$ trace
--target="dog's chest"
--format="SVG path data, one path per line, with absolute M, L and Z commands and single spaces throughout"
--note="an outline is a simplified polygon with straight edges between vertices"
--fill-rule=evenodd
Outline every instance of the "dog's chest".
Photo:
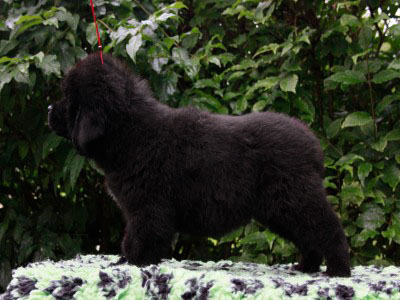
M 106 190 L 109 196 L 111 196 L 111 197 L 118 205 L 118 200 L 117 198 L 110 188 L 106 185 Z
M 116 189 L 116 187 L 113 187 L 113 186 L 109 180 L 108 182 L 107 178 L 104 183 L 105 188 L 107 193 L 117 204 L 119 206 L 121 205 L 120 201 L 119 201 L 117 196 L 118 192 Z

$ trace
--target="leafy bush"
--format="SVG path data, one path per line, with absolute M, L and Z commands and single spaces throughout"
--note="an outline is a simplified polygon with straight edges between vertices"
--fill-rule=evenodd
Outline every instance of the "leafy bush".
M 396 13 L 400 6 L 392 1 L 304 1 L 274 0 L 260 1 L 226 0 L 173 2 L 165 0 L 128 1 L 96 0 L 95 4 L 104 50 L 127 61 L 137 73 L 150 80 L 153 89 L 159 100 L 173 107 L 191 105 L 217 113 L 237 115 L 254 111 L 278 111 L 300 118 L 311 126 L 319 137 L 325 152 L 326 184 L 330 200 L 341 219 L 350 243 L 353 264 L 400 264 L 400 157 L 399 88 L 400 66 L 400 27 Z M 19 265 L 48 257 L 53 259 L 70 257 L 78 253 L 118 253 L 123 226 L 120 213 L 103 189 L 102 177 L 91 162 L 77 155 L 69 143 L 50 132 L 47 126 L 47 106 L 60 98 L 59 82 L 70 66 L 98 46 L 88 1 L 17 1 L 5 0 L 0 10 L 0 174 L 0 285 L 4 288 L 8 282 L 11 269 Z M 174 242 L 175 258 L 248 260 L 265 263 L 293 262 L 298 254 L 294 247 L 253 221 L 247 226 L 219 239 L 207 238 L 202 239 L 179 235 Z

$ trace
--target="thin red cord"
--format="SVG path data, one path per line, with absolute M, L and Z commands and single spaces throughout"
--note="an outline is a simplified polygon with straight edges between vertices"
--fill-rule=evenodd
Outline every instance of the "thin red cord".
M 93 17 L 95 26 L 96 27 L 96 31 L 98 42 L 98 47 L 100 51 L 100 56 L 102 64 L 104 64 L 102 52 L 102 48 L 100 36 L 96 19 L 96 16 L 94 8 L 93 1 L 91 0 L 90 1 L 92 12 Z

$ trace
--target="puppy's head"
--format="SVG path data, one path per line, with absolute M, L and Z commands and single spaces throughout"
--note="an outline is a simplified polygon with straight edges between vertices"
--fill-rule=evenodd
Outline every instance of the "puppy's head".
M 115 120 L 111 117 L 119 114 L 117 110 L 123 110 L 126 106 L 125 93 L 127 70 L 117 61 L 108 55 L 104 55 L 104 64 L 102 64 L 98 53 L 95 53 L 78 62 L 76 66 L 71 69 L 66 76 L 61 85 L 63 97 L 61 101 L 49 106 L 48 119 L 49 126 L 55 133 L 72 141 L 79 153 L 87 156 L 91 156 L 91 152 L 96 148 L 106 133 L 108 126 L 115 126 Z

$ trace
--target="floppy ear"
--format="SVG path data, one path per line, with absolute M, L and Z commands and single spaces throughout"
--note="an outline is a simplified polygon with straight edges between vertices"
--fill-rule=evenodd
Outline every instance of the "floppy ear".
M 74 127 L 72 131 L 72 140 L 74 145 L 78 151 L 85 155 L 91 155 L 91 149 L 95 144 L 96 141 L 103 136 L 105 128 L 104 124 L 104 120 L 102 116 L 96 115 L 92 112 L 88 112 L 83 110 L 84 109 L 79 109 L 75 121 Z

